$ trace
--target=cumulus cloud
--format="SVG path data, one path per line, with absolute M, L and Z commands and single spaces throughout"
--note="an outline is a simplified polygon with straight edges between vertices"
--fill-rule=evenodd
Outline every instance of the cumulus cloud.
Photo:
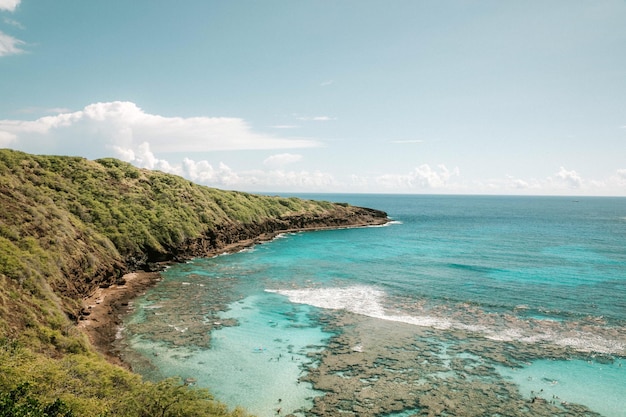
M 505 179 L 499 178 L 476 181 L 471 181 L 463 185 L 466 193 L 522 194 L 527 195 L 574 195 L 607 196 L 611 195 L 623 196 L 626 190 L 626 169 L 617 169 L 607 176 L 599 178 L 584 178 L 575 171 L 561 167 L 552 175 L 541 178 L 519 178 L 508 175 Z
M 557 180 L 561 182 L 571 188 L 580 188 L 582 185 L 582 179 L 579 174 L 574 171 L 567 171 L 564 167 L 560 167 L 559 171 L 556 175 Z
M 376 183 L 386 188 L 411 190 L 420 189 L 437 189 L 445 187 L 451 178 L 459 175 L 459 169 L 457 168 L 450 170 L 445 165 L 441 164 L 434 168 L 427 164 L 423 164 L 407 174 L 387 174 L 377 177 Z
M 0 57 L 5 56 L 19 54 L 25 51 L 20 47 L 26 43 L 22 41 L 4 33 L 4 32 L 0 31 Z
M 21 0 L 0 0 L 0 10 L 4 10 L 12 12 L 15 11 L 19 4 L 20 4 Z
M 221 161 L 215 167 L 206 160 L 196 161 L 186 157 L 182 165 L 182 171 L 181 175 L 197 183 L 220 188 L 261 191 L 265 189 L 270 189 L 275 185 L 276 181 L 272 182 L 266 172 L 254 170 L 250 171 L 237 172 Z
M 521 179 L 515 179 L 511 178 L 511 184 L 512 188 L 517 189 L 527 189 L 531 187 L 530 183 L 528 181 Z
M 277 168 L 281 167 L 298 162 L 302 159 L 302 155 L 286 153 L 281 154 L 273 155 L 267 158 L 263 162 L 263 164 L 270 167 Z
M 354 174 L 339 179 L 329 172 L 287 170 L 283 168 L 273 168 L 236 171 L 224 163 L 212 164 L 207 161 L 196 161 L 186 158 L 181 166 L 169 166 L 163 160 L 143 157 L 147 167 L 160 165 L 158 169 L 181 175 L 195 182 L 221 188 L 237 189 L 250 191 L 339 192 L 390 192 L 409 193 L 422 192 L 455 193 L 517 194 L 536 195 L 570 195 L 574 189 L 577 195 L 623 195 L 626 184 L 626 169 L 617 170 L 608 178 L 600 180 L 584 180 L 574 171 L 561 169 L 555 175 L 542 178 L 517 178 L 509 176 L 502 178 L 482 180 L 469 180 L 461 178 L 459 168 L 449 169 L 444 165 L 433 166 L 426 164 L 420 166 L 405 174 L 388 174 L 376 176 Z
M 150 149 L 156 153 L 175 152 L 188 153 L 224 150 L 248 150 L 301 148 L 319 146 L 316 141 L 298 138 L 282 138 L 255 132 L 245 121 L 239 118 L 217 117 L 170 117 L 146 113 L 133 102 L 111 102 L 90 104 L 80 111 L 63 113 L 39 118 L 35 120 L 0 120 L 0 137 L 12 138 L 12 146 L 30 152 L 45 153 L 75 154 L 91 157 L 110 156 L 113 151 L 117 157 L 140 151 L 139 147 L 148 142 Z
M 220 188 L 254 191 L 329 191 L 341 185 L 332 174 L 319 171 L 292 171 L 270 168 L 266 170 L 257 169 L 240 171 L 236 171 L 221 161 L 216 166 L 205 160 L 197 161 L 188 157 L 184 158 L 181 164 L 173 164 L 166 160 L 158 158 L 152 150 L 149 143 L 145 142 L 138 146 L 136 150 L 117 148 L 117 157 L 139 167 L 179 175 L 199 184 Z M 269 160 L 281 164 L 296 162 L 302 156 L 289 154 L 280 154 L 267 158 L 264 162 Z
M 145 142 L 138 146 L 137 151 L 132 155 L 133 157 L 132 161 L 138 166 L 147 168 L 154 169 L 177 174 L 181 173 L 180 169 L 173 166 L 167 161 L 162 159 L 157 158 L 151 151 L 149 143 Z
M 8 147 L 16 140 L 16 136 L 14 134 L 7 132 L 0 131 L 0 147 Z
M 618 191 L 614 193 L 606 193 L 609 194 L 615 194 L 619 195 L 619 194 L 623 195 L 626 190 L 626 169 L 617 169 L 614 174 L 609 177 L 606 181 L 606 188 L 610 190 L 613 189 Z
M 250 181 L 243 181 L 239 174 L 234 171 L 221 161 L 215 169 L 209 162 L 203 160 L 197 162 L 186 157 L 182 166 L 182 175 L 198 183 L 217 187 L 234 188 L 240 188 L 245 187 L 245 183 Z
M 280 169 L 266 170 L 253 170 L 236 172 L 221 161 L 216 168 L 207 161 L 197 161 L 187 158 L 183 162 L 180 174 L 195 182 L 215 187 L 259 191 L 327 191 L 339 185 L 333 175 L 319 171 L 288 171 Z

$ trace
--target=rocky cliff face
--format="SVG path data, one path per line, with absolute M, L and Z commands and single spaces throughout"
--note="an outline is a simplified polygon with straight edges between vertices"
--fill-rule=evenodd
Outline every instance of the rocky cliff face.
M 269 218 L 249 223 L 231 222 L 216 225 L 206 230 L 199 236 L 185 241 L 176 246 L 168 248 L 166 252 L 148 252 L 138 255 L 134 255 L 126 259 L 123 272 L 136 270 L 155 271 L 160 269 L 162 263 L 173 262 L 181 262 L 191 258 L 212 256 L 232 247 L 244 247 L 258 242 L 270 240 L 280 233 L 298 231 L 305 231 L 347 227 L 361 227 L 386 224 L 389 220 L 386 213 L 382 211 L 366 208 L 352 206 L 344 207 L 339 206 L 342 210 L 331 210 L 327 212 L 285 216 L 280 218 Z M 119 276 L 120 272 L 112 275 Z
M 265 219 L 264 221 L 246 224 L 238 223 L 231 223 L 220 225 L 208 230 L 196 239 L 187 242 L 172 251 L 173 259 L 180 260 L 195 257 L 209 256 L 234 244 L 246 245 L 261 240 L 268 240 L 283 232 L 314 230 L 333 228 L 380 225 L 388 222 L 387 214 L 381 211 L 358 207 L 349 207 L 342 210 L 332 211 L 321 214 L 303 214 L 274 219 Z

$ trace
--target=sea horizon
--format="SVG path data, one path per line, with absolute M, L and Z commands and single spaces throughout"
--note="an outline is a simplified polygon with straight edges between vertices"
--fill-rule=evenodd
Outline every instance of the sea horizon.
M 242 191 L 247 193 L 254 194 L 285 197 L 296 196 L 331 196 L 335 195 L 344 196 L 378 196 L 401 197 L 405 196 L 410 197 L 475 197 L 479 198 L 483 197 L 522 198 L 562 198 L 591 199 L 597 198 L 604 199 L 626 199 L 626 195 L 594 195 L 572 194 L 504 194 L 496 193 L 492 194 L 486 193 L 438 193 L 408 192 L 404 193 L 394 192 L 316 192 L 300 192 L 282 191 L 278 192 L 264 191 Z M 369 207 L 375 209 L 377 207 Z

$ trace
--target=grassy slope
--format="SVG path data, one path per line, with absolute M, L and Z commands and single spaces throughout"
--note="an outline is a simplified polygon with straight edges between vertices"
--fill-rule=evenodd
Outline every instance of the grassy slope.
M 40 409 L 59 398 L 79 415 L 153 415 L 164 404 L 173 401 L 165 415 L 224 415 L 224 408 L 209 401 L 207 393 L 181 388 L 176 382 L 165 381 L 160 384 L 139 383 L 138 377 L 106 363 L 94 353 L 83 335 L 77 331 L 73 320 L 80 309 L 80 299 L 98 286 L 110 284 L 130 269 L 146 267 L 149 263 L 202 253 L 197 248 L 215 246 L 245 237 L 247 228 L 256 233 L 290 225 L 307 226 L 311 218 L 358 217 L 349 206 L 224 191 L 196 185 L 180 177 L 136 168 L 115 159 L 91 161 L 81 158 L 31 155 L 9 150 L 0 150 L 0 417 L 4 408 L 21 406 L 10 398 L 28 399 Z M 216 230 L 229 231 L 230 235 L 220 235 Z M 298 220 L 276 224 L 285 219 Z M 206 414 L 200 413 L 198 407 L 206 409 Z

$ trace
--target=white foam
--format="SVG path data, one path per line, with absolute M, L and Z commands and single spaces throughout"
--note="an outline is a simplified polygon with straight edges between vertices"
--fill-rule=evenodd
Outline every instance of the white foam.
M 373 287 L 363 286 L 353 286 L 342 288 L 325 288 L 285 290 L 265 290 L 269 292 L 286 296 L 292 303 L 305 304 L 320 308 L 339 310 L 345 310 L 357 314 L 379 319 L 441 329 L 449 329 L 453 323 L 443 318 L 430 316 L 396 315 L 386 313 L 382 303 L 386 292 Z
M 372 287 L 364 286 L 352 286 L 354 287 L 340 288 L 295 289 L 291 290 L 266 290 L 267 292 L 274 293 L 286 296 L 292 303 L 305 304 L 320 308 L 339 310 L 346 310 L 358 314 L 379 318 L 384 315 L 384 310 L 379 301 L 384 297 L 384 292 Z
M 403 224 L 403 222 L 395 220 L 392 220 L 388 222 L 383 224 L 368 225 L 363 227 L 370 228 L 379 228 L 388 227 L 392 225 L 399 225 Z
M 285 239 L 289 237 L 287 236 L 292 236 L 296 234 L 294 233 L 278 233 L 272 240 L 272 241 L 281 239 Z
M 304 304 L 324 309 L 343 310 L 373 318 L 444 330 L 451 329 L 458 329 L 480 334 L 489 339 L 497 341 L 520 341 L 526 343 L 537 343 L 546 342 L 573 348 L 582 352 L 623 353 L 626 349 L 626 345 L 620 341 L 585 331 L 562 328 L 554 328 L 555 321 L 546 320 L 547 327 L 542 320 L 534 320 L 532 328 L 528 328 L 526 320 L 513 318 L 507 323 L 493 323 L 489 314 L 481 311 L 468 311 L 460 318 L 451 319 L 444 316 L 444 312 L 440 310 L 441 315 L 421 314 L 417 310 L 410 314 L 392 313 L 385 310 L 383 303 L 386 296 L 385 292 L 374 287 L 358 285 L 344 288 L 320 288 L 265 290 L 285 296 L 293 303 Z
M 254 246 L 250 246 L 242 249 L 237 252 L 238 253 L 251 253 L 256 252 L 256 248 Z

